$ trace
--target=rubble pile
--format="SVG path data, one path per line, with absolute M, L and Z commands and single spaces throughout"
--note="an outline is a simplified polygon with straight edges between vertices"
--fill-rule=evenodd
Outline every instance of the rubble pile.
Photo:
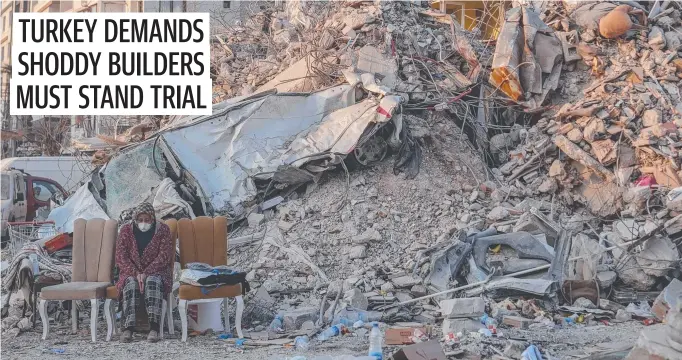
M 96 158 L 107 165 L 50 216 L 66 234 L 74 219 L 91 213 L 128 222 L 132 205 L 148 199 L 164 218 L 221 215 L 229 217 L 228 265 L 245 272 L 252 290 L 247 296 L 243 323 L 252 341 L 289 341 L 297 336 L 321 334 L 318 343 L 348 332 L 365 341 L 372 321 L 385 323 L 386 344 L 398 346 L 438 339 L 448 355 L 517 358 L 591 355 L 605 351 L 591 346 L 617 333 L 635 353 L 670 354 L 670 345 L 650 343 L 658 330 L 645 331 L 635 345 L 639 328 L 669 319 L 668 328 L 653 326 L 677 341 L 679 318 L 680 235 L 682 231 L 681 112 L 679 85 L 682 78 L 680 5 L 672 2 L 557 2 L 525 4 L 488 2 L 479 25 L 462 27 L 453 16 L 414 2 L 287 2 L 284 7 L 267 9 L 241 24 L 217 34 L 212 53 L 215 104 L 213 116 L 173 119 L 143 141 Z
M 248 95 L 275 87 L 271 81 L 291 67 L 302 72 L 304 78 L 290 79 L 279 79 L 274 84 L 281 84 L 291 81 L 295 83 L 284 85 L 287 91 L 305 92 L 320 89 L 343 81 L 340 70 L 351 66 L 352 60 L 348 53 L 367 44 L 380 41 L 381 36 L 374 33 L 379 27 L 377 6 L 363 6 L 349 7 L 340 2 L 313 2 L 307 5 L 305 12 L 301 10 L 301 1 L 287 2 L 286 8 L 275 11 L 271 9 L 259 13 L 252 17 L 241 26 L 227 28 L 216 36 L 216 41 L 211 51 L 215 77 L 213 92 L 215 102 L 220 102 L 233 97 Z
M 505 201 L 513 205 L 528 196 L 552 205 L 562 227 L 576 232 L 582 245 L 593 251 L 610 246 L 626 246 L 626 251 L 616 250 L 598 262 L 609 275 L 615 270 L 621 282 L 638 290 L 650 290 L 664 273 L 679 262 L 677 240 L 680 229 L 676 204 L 680 183 L 680 160 L 677 149 L 681 109 L 678 104 L 680 72 L 677 66 L 678 46 L 675 41 L 680 25 L 680 10 L 672 7 L 664 15 L 653 17 L 647 27 L 634 31 L 629 16 L 622 17 L 622 8 L 603 2 L 600 10 L 580 6 L 564 21 L 582 23 L 588 18 L 602 17 L 598 28 L 604 38 L 619 37 L 616 43 L 604 40 L 590 27 L 572 30 L 573 43 L 564 46 L 573 47 L 578 55 L 564 66 L 576 71 L 592 69 L 592 77 L 579 92 L 574 86 L 562 89 L 568 101 L 547 112 L 521 136 L 513 132 L 497 135 L 508 146 L 495 148 L 503 161 L 493 172 L 504 184 Z M 618 23 L 618 19 L 626 19 L 626 29 L 616 35 L 603 33 Z M 627 253 L 639 248 L 636 255 Z M 632 14 L 642 12 L 628 8 Z

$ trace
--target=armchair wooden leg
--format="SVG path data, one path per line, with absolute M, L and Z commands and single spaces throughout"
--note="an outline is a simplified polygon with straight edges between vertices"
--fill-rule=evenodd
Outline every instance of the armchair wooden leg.
M 175 302 L 174 296 L 172 292 L 169 293 L 168 302 L 168 319 L 167 317 L 168 325 L 168 330 L 169 334 L 173 335 L 174 333 L 173 308 L 174 310 Z
M 78 312 L 76 304 L 76 300 L 72 300 L 71 303 L 71 309 L 72 329 L 72 333 L 75 334 L 78 332 Z
M 43 326 L 43 331 L 42 340 L 45 340 L 49 332 L 49 321 L 47 313 L 47 300 L 40 300 L 39 311 L 41 318 Z
M 110 306 L 111 306 L 112 321 L 113 327 L 113 334 L 116 335 L 120 335 L 119 327 L 117 325 L 117 319 L 116 314 L 117 316 L 116 309 L 117 303 L 115 303 L 112 301 Z
M 182 326 L 182 341 L 186 343 L 187 337 L 188 326 L 187 317 L 187 300 L 181 299 L 179 300 L 178 309 L 180 314 Z
M 93 342 L 96 342 L 97 324 L 98 312 L 99 310 L 98 299 L 91 299 L 91 319 L 90 323 L 91 329 L 91 337 Z
M 164 298 L 164 300 L 162 300 L 162 310 L 160 319 L 159 330 L 159 335 L 160 339 L 164 339 L 164 324 L 166 315 L 167 307 L 167 302 Z
M 112 314 L 112 300 L 110 299 L 106 299 L 104 305 L 104 313 L 107 324 L 107 330 L 106 341 L 110 341 L 114 331 L 115 326 L 114 324 L 113 317 L 116 316 Z
M 244 304 L 243 299 L 241 295 L 240 295 L 236 297 L 237 306 L 235 319 L 236 329 L 239 339 L 243 338 L 243 335 L 241 325 L 242 315 L 244 308 Z
M 224 320 L 224 329 L 225 333 L 231 333 L 231 327 L 229 315 L 229 298 L 224 298 L 223 304 Z

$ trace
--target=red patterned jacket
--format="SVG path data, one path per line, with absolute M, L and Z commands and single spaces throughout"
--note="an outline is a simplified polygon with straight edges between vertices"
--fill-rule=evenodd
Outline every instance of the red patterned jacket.
M 157 221 L 155 228 L 155 233 L 151 241 L 143 251 L 142 257 L 139 256 L 137 245 L 133 232 L 133 226 L 132 222 L 125 224 L 120 229 L 116 246 L 116 263 L 119 269 L 119 276 L 116 286 L 119 293 L 119 302 L 122 298 L 125 281 L 128 277 L 136 277 L 138 274 L 155 275 L 161 276 L 164 287 L 164 300 L 172 289 L 173 282 L 172 281 L 173 269 L 170 264 L 174 254 L 175 247 L 171 239 L 170 228 L 165 223 Z

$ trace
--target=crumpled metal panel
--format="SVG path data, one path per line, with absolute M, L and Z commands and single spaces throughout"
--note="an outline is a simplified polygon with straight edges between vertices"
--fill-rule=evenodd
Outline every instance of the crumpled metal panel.
M 110 218 L 97 202 L 88 187 L 88 183 L 81 187 L 67 199 L 63 205 L 56 208 L 51 211 L 47 219 L 55 222 L 57 232 L 72 233 L 74 228 L 73 224 L 76 219 L 82 218 L 87 220 L 97 218 L 108 220 Z
M 239 215 L 240 204 L 254 197 L 256 193 L 254 178 L 259 175 L 268 179 L 283 163 L 281 157 L 297 135 L 308 132 L 313 126 L 322 122 L 325 117 L 335 111 L 353 105 L 355 101 L 355 85 L 341 85 L 310 94 L 269 94 L 259 98 L 252 98 L 226 108 L 219 114 L 207 116 L 181 128 L 169 130 L 161 135 L 178 159 L 181 165 L 195 177 L 216 212 Z M 336 132 L 326 134 L 327 139 L 317 139 L 326 143 Z
M 336 111 L 326 116 L 320 124 L 314 127 L 305 135 L 297 137 L 289 147 L 281 159 L 283 163 L 290 164 L 298 167 L 309 161 L 310 155 L 323 153 L 340 154 L 345 155 L 353 151 L 365 130 L 370 124 L 387 122 L 389 118 L 380 113 L 392 114 L 393 110 L 399 103 L 399 98 L 392 96 L 387 96 L 379 103 L 372 99 L 368 99 L 354 105 Z
M 563 60 L 563 51 L 560 40 L 556 36 L 553 30 L 542 21 L 537 13 L 525 7 L 517 7 L 509 10 L 506 14 L 506 18 L 499 35 L 492 63 L 492 71 L 489 79 L 490 83 L 515 101 L 521 103 L 525 106 L 534 109 L 541 106 L 549 91 L 557 88 Z
M 117 220 L 122 212 L 136 206 L 146 200 L 152 201 L 152 188 L 157 188 L 165 176 L 160 176 L 159 171 L 164 171 L 166 162 L 160 148 L 155 147 L 155 138 L 141 144 L 124 150 L 110 161 L 104 171 L 104 175 L 106 190 L 106 202 L 108 215 Z

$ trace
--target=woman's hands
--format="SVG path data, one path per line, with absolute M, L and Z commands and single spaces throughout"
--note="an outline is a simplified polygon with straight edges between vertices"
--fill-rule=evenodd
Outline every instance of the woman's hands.
M 141 273 L 137 275 L 137 278 L 140 290 L 140 293 L 144 293 L 144 288 L 145 282 L 147 275 L 142 273 Z

